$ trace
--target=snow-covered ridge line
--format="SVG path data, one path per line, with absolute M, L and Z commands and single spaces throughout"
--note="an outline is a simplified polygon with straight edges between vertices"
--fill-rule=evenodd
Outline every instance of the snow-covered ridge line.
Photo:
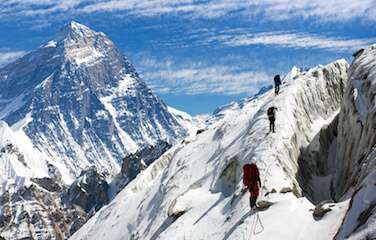
M 234 197 L 241 186 L 241 166 L 248 161 L 255 161 L 260 168 L 263 181 L 263 199 L 275 203 L 268 210 L 259 213 L 266 230 L 251 238 L 262 239 L 293 239 L 297 236 L 304 236 L 304 239 L 326 239 L 335 235 L 344 215 L 348 201 L 332 205 L 332 211 L 321 221 L 314 220 L 310 209 L 315 207 L 304 197 L 297 198 L 301 194 L 297 175 L 299 168 L 298 159 L 301 147 L 305 147 L 320 131 L 322 127 L 330 123 L 339 110 L 346 79 L 346 72 L 348 65 L 343 59 L 324 66 L 320 66 L 304 73 L 289 74 L 279 96 L 275 96 L 272 90 L 253 99 L 221 109 L 221 116 L 212 122 L 208 129 L 201 133 L 197 137 L 172 148 L 133 181 L 107 206 L 101 210 L 70 239 L 146 239 L 242 239 L 250 234 L 248 229 L 254 218 L 247 218 L 248 196 Z M 271 106 L 278 106 L 276 134 L 268 134 L 268 123 L 265 111 Z M 282 189 L 288 189 L 294 193 L 279 193 Z M 301 228 L 302 223 L 309 225 L 309 228 Z M 287 218 L 289 221 L 279 221 Z M 314 234 L 320 231 L 320 236 Z

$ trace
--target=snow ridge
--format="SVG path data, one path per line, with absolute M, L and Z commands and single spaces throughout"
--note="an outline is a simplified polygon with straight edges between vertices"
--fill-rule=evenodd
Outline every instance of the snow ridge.
M 223 108 L 217 112 L 208 128 L 193 139 L 187 140 L 173 147 L 134 180 L 107 206 L 102 209 L 79 230 L 71 239 L 177 239 L 243 239 L 251 235 L 253 239 L 327 239 L 334 236 L 345 213 L 348 201 L 333 204 L 331 212 L 318 222 L 312 216 L 310 209 L 315 207 L 305 197 L 301 197 L 301 191 L 297 175 L 300 167 L 298 161 L 300 148 L 306 146 L 322 128 L 330 123 L 339 110 L 344 89 L 348 64 L 343 59 L 330 64 L 312 69 L 307 72 L 297 72 L 295 68 L 284 80 L 280 95 L 276 96 L 271 90 L 255 98 L 246 99 Z M 258 214 L 265 228 L 261 233 L 259 223 L 254 223 L 256 217 L 248 213 L 249 206 L 247 194 L 241 195 L 241 166 L 249 161 L 256 162 L 260 169 L 263 181 L 262 199 L 273 203 L 272 207 Z M 266 111 L 271 105 L 278 108 L 276 127 L 277 134 L 268 134 L 268 124 Z M 256 226 L 256 235 L 249 229 L 252 224 Z

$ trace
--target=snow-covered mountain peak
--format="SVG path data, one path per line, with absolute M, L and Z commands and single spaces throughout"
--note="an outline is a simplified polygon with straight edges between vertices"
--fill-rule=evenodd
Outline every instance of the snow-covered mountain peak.
M 293 66 L 289 73 L 285 76 L 284 80 L 294 80 L 297 76 L 301 74 L 301 70 L 298 67 L 294 66 Z
M 172 144 L 179 141 L 195 129 L 193 118 L 169 109 L 167 105 L 149 89 L 139 76 L 133 66 L 109 38 L 102 33 L 96 32 L 79 23 L 71 22 L 62 28 L 50 41 L 33 51 L 0 69 L 0 119 L 7 124 L 0 124 L 0 159 L 0 193 L 9 189 L 24 191 L 17 186 L 24 186 L 31 191 L 35 183 L 45 189 L 34 193 L 42 195 L 36 199 L 50 198 L 57 199 L 61 197 L 54 190 L 72 183 L 86 169 L 93 166 L 97 169 L 99 175 L 109 180 L 120 172 L 124 157 L 142 148 L 164 141 Z M 19 234 L 20 225 L 18 215 L 25 212 L 16 207 L 4 226 L 2 212 L 0 208 L 0 232 L 4 233 L 4 228 L 8 239 L 61 239 L 61 230 L 67 238 L 81 224 L 74 224 L 73 230 L 57 227 L 57 232 L 46 230 L 54 224 L 49 222 L 48 211 L 42 210 L 41 220 L 43 224 L 33 223 L 24 229 L 32 229 Z M 31 197 L 29 203 L 18 198 L 9 202 L 10 209 L 18 204 L 24 206 L 29 212 L 30 216 L 39 211 L 33 204 L 35 198 Z M 40 228 L 45 228 L 44 237 L 36 237 Z M 79 196 L 86 191 L 76 191 Z
M 99 33 L 82 24 L 78 23 L 74 21 L 71 21 L 71 22 L 62 27 L 53 38 L 54 41 L 59 42 L 66 40 L 67 41 L 75 41 L 94 37 L 100 35 L 104 35 L 103 33 Z
M 108 37 L 76 22 L 70 22 L 61 29 L 54 38 L 41 47 L 12 63 L 0 69 L 0 79 L 2 86 L 0 93 L 0 119 L 8 123 L 12 128 L 16 126 L 30 138 L 38 150 L 42 151 L 48 156 L 53 158 L 56 164 L 60 164 L 63 175 L 73 177 L 78 175 L 82 170 L 91 165 L 95 165 L 99 169 L 107 176 L 112 176 L 118 172 L 124 156 L 144 145 L 152 144 L 161 139 L 171 143 L 186 135 L 189 127 L 181 125 L 188 121 L 181 118 L 170 112 L 165 104 L 147 86 L 140 78 L 132 65 Z
M 64 62 L 69 62 L 76 66 L 80 67 L 93 66 L 99 64 L 103 61 L 115 61 L 122 62 L 123 57 L 113 43 L 104 33 L 95 31 L 77 22 L 71 22 L 66 25 L 56 34 L 54 38 L 42 46 L 42 48 L 56 48 L 56 53 L 51 57 L 64 56 Z

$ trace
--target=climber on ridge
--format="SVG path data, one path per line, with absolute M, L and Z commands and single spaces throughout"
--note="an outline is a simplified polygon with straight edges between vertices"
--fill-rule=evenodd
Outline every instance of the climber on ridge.
M 248 189 L 250 193 L 250 205 L 251 209 L 253 209 L 257 208 L 256 202 L 259 195 L 259 188 L 261 188 L 261 184 L 259 171 L 256 164 L 254 163 L 250 163 L 252 164 L 245 164 L 243 167 L 243 189 Z
M 274 134 L 275 130 L 275 112 L 277 109 L 276 107 L 272 106 L 273 107 L 269 107 L 267 111 L 267 115 L 269 119 L 270 125 L 270 131 L 268 132 L 273 132 Z
M 278 95 L 280 88 L 281 83 L 281 79 L 279 74 L 277 74 L 277 76 L 276 74 L 274 78 L 275 90 L 275 94 Z

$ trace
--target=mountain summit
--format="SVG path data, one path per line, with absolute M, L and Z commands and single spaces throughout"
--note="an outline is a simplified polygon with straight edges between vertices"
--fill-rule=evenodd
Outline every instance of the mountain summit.
M 99 34 L 103 34 L 104 33 L 99 33 L 92 30 L 86 26 L 77 22 L 73 21 L 71 21 L 71 22 L 67 24 L 58 31 L 59 32 L 55 35 L 53 40 L 59 42 L 66 39 L 78 39 L 79 37 L 86 38 L 94 36 Z

